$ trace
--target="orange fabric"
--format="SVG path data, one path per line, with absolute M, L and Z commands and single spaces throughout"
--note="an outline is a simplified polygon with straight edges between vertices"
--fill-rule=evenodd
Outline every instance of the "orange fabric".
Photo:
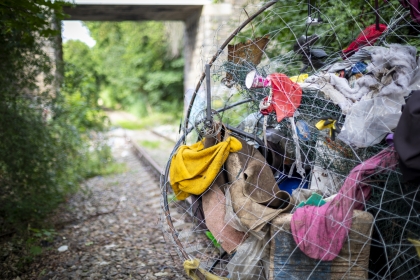
M 302 90 L 298 84 L 291 81 L 289 77 L 284 74 L 279 73 L 269 74 L 268 78 L 271 82 L 272 98 L 271 104 L 268 108 L 261 111 L 262 114 L 267 114 L 273 111 L 277 112 L 276 113 L 278 123 L 286 117 L 292 117 L 297 108 L 300 106 L 302 94 Z

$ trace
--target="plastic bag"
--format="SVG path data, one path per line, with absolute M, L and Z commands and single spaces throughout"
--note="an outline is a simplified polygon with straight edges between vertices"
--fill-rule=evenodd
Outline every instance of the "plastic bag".
M 234 280 L 237 279 L 245 280 L 260 279 L 268 279 L 269 265 L 269 236 L 267 233 L 264 238 L 260 240 L 255 236 L 252 235 L 239 246 L 235 254 L 232 258 L 227 266 L 227 270 L 229 271 L 229 278 Z
M 336 174 L 327 168 L 332 163 L 336 164 L 340 164 L 341 159 L 345 158 L 345 156 L 335 150 L 331 149 L 325 144 L 323 140 L 318 140 L 315 147 L 317 156 L 312 171 L 311 181 L 309 189 L 314 190 L 321 192 L 324 196 L 329 196 L 337 193 L 343 182 L 339 178 Z
M 339 139 L 348 144 L 360 148 L 371 146 L 379 143 L 384 137 L 388 133 L 397 126 L 401 113 L 401 107 L 404 103 L 404 98 L 400 95 L 390 95 L 386 96 L 379 96 L 366 100 L 362 100 L 354 104 L 350 112 L 347 116 L 341 132 L 338 136 Z
M 259 112 L 255 112 L 250 114 L 238 125 L 238 129 L 251 134 L 259 135 L 262 133 L 263 119 L 263 115 Z
M 296 205 L 300 204 L 301 202 L 305 202 L 312 194 L 316 192 L 315 190 L 306 189 L 298 188 L 299 189 L 294 189 L 292 193 L 292 197 Z

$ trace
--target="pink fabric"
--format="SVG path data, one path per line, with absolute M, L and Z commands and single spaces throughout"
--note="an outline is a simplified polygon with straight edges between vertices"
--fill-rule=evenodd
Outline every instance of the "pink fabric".
M 228 224 L 224 220 L 226 213 L 226 200 L 225 196 L 218 186 L 214 185 L 209 188 L 209 190 L 204 193 L 202 197 L 203 209 L 205 217 L 205 221 L 208 228 L 213 235 L 220 244 L 223 249 L 230 254 L 246 239 L 245 233 L 237 230 Z
M 351 227 L 353 210 L 362 210 L 364 207 L 364 201 L 369 198 L 371 189 L 369 185 L 363 183 L 362 181 L 372 175 L 381 173 L 385 173 L 395 169 L 398 161 L 394 147 L 389 147 L 378 154 L 355 167 L 348 176 L 336 197 L 331 201 L 320 207 L 312 206 L 306 206 L 302 208 L 298 208 L 292 217 L 291 224 L 291 230 L 295 241 L 303 252 L 311 258 L 326 261 L 331 261 L 338 255 L 341 249 Z

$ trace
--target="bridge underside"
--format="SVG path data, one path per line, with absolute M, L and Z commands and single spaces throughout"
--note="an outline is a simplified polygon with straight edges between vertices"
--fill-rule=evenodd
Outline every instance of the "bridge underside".
M 71 16 L 70 20 L 97 21 L 125 21 L 129 20 L 136 21 L 144 20 L 173 21 L 186 21 L 191 15 L 200 14 L 202 6 L 198 5 L 77 5 L 76 7 L 65 7 L 63 11 Z
M 203 69 L 203 54 L 214 53 L 214 31 L 219 28 L 221 24 L 225 24 L 230 18 L 232 14 L 232 6 L 230 3 L 214 4 L 212 0 L 67 0 L 75 3 L 74 7 L 66 7 L 63 11 L 71 17 L 67 20 L 98 21 L 142 21 L 146 20 L 159 21 L 183 21 L 185 25 L 184 42 L 183 48 L 185 65 L 184 66 L 184 88 L 185 92 L 189 91 L 195 88 L 199 76 Z M 222 39 L 226 34 L 218 30 L 217 34 Z M 237 1 L 241 2 L 246 0 L 224 0 L 227 2 Z

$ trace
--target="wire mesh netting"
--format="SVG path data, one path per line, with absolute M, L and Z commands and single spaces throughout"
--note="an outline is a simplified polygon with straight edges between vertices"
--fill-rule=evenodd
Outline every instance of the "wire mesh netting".
M 182 135 L 174 149 L 161 183 L 166 234 L 179 250 L 187 274 L 194 279 L 415 279 L 420 276 L 420 200 L 418 192 L 418 178 L 407 180 L 400 167 L 398 145 L 394 148 L 393 138 L 405 105 L 419 88 L 417 49 L 419 45 L 419 1 L 361 1 L 308 1 L 303 2 L 277 1 L 247 5 L 243 8 L 248 19 L 244 23 L 235 23 L 240 27 L 209 63 L 210 70 L 199 82 L 188 109 Z M 211 78 L 206 84 L 204 77 Z

